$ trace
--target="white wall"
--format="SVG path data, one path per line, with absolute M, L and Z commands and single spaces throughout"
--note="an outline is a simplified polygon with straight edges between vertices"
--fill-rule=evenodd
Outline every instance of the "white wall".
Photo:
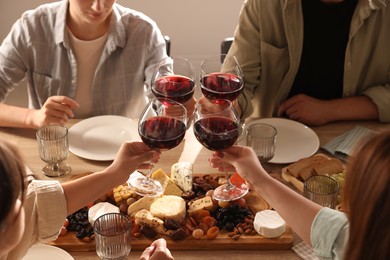
M 224 37 L 232 36 L 238 21 L 238 16 L 243 0 L 117 0 L 118 3 L 142 12 L 149 16 L 157 22 L 163 34 L 171 36 L 171 55 L 187 57 L 198 68 L 201 61 L 205 56 L 213 54 L 218 54 L 220 50 L 220 43 Z M 0 42 L 6 37 L 12 25 L 20 16 L 25 10 L 32 9 L 41 4 L 54 1 L 44 0 L 0 0 Z M 12 92 L 8 98 L 7 103 L 14 103 L 27 104 L 25 87 Z

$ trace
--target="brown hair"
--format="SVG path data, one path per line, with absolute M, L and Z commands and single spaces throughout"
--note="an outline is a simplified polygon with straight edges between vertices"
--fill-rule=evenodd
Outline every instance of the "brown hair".
M 13 207 L 18 197 L 21 195 L 22 203 L 24 199 L 25 190 L 26 186 L 25 175 L 25 166 L 21 156 L 18 150 L 15 146 L 4 140 L 0 140 L 0 227 L 3 222 Z
M 375 135 L 371 138 L 367 139 L 355 152 L 351 159 L 345 180 L 344 201 L 350 224 L 350 232 L 348 248 L 345 255 L 345 259 L 390 259 L 390 131 L 388 130 Z

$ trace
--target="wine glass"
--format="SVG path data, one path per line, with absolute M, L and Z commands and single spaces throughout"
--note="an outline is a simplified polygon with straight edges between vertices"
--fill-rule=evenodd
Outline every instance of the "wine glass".
M 229 56 L 225 54 L 220 55 L 211 56 L 204 59 L 201 64 L 200 69 L 200 78 L 201 92 L 207 99 L 217 103 L 221 102 L 221 100 L 231 100 L 233 103 L 242 92 L 244 85 L 243 73 L 240 64 L 235 56 Z M 241 139 L 245 124 L 244 122 L 240 122 L 239 133 L 240 131 L 239 139 Z
M 239 120 L 230 100 L 219 100 L 220 102 L 215 103 L 208 100 L 202 100 L 195 109 L 193 130 L 194 128 L 194 133 L 198 141 L 206 148 L 213 151 L 221 151 L 232 146 L 236 141 L 239 135 Z M 244 183 L 240 186 L 236 186 L 231 183 L 229 174 L 224 163 L 223 164 L 227 183 L 216 188 L 213 193 L 213 198 L 217 200 L 226 201 L 231 201 L 243 197 L 248 192 L 248 188 Z
M 208 99 L 217 103 L 222 101 L 219 100 L 229 100 L 233 102 L 239 96 L 242 91 L 244 85 L 242 69 L 235 56 L 218 55 L 209 57 L 203 60 L 200 67 L 201 68 L 200 75 L 201 90 L 203 95 Z M 220 62 L 223 60 L 223 64 Z
M 151 82 L 152 87 L 152 91 L 155 97 L 162 98 L 167 98 L 178 102 L 183 104 L 192 98 L 195 88 L 195 75 L 194 68 L 192 64 L 188 59 L 181 57 L 167 57 L 161 60 L 157 66 Z
M 164 98 L 154 98 L 148 103 L 143 112 L 138 123 L 138 132 L 143 142 L 148 146 L 153 149 L 168 150 L 173 148 L 180 144 L 184 137 L 186 132 L 187 112 L 185 107 L 176 101 Z M 163 189 L 159 181 L 150 178 L 154 165 L 152 162 L 148 173 L 144 176 L 130 176 L 128 183 L 129 187 L 135 191 L 138 195 L 149 197 L 155 197 L 160 195 L 163 193 Z

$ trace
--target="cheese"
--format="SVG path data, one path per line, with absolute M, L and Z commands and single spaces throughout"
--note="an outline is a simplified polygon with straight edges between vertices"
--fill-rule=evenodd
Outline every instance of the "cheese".
M 127 214 L 131 217 L 132 217 L 140 210 L 144 209 L 149 210 L 151 205 L 158 197 L 143 197 L 133 203 L 128 207 Z
M 210 210 L 212 210 L 214 206 L 211 196 L 205 196 L 205 197 L 198 199 L 191 203 L 189 206 L 188 212 L 191 217 L 195 212 L 196 212 L 203 209 Z
M 151 204 L 150 209 L 151 214 L 156 217 L 165 221 L 166 219 L 170 219 L 177 222 L 179 224 L 181 224 L 184 220 L 186 216 L 186 203 L 184 199 L 180 197 L 171 195 L 165 195 L 160 198 L 157 199 Z
M 262 210 L 264 211 L 257 212 L 255 216 L 254 223 L 254 227 L 258 234 L 268 238 L 272 238 L 277 237 L 281 235 L 285 232 L 285 222 L 276 211 L 272 210 Z
M 158 169 L 158 170 L 153 173 L 152 172 L 151 178 L 152 178 L 160 182 L 164 190 L 164 195 L 173 195 L 180 196 L 182 195 L 182 191 L 161 169 Z
M 102 202 L 98 203 L 89 208 L 88 213 L 88 220 L 91 224 L 93 227 L 94 222 L 101 216 L 108 213 L 119 213 L 120 211 L 118 207 L 111 204 L 112 203 L 105 202 Z
M 147 210 L 143 209 L 136 213 L 134 217 L 135 221 L 135 225 L 136 224 L 140 226 L 147 226 L 154 229 L 157 233 L 162 234 L 166 234 L 166 229 L 165 229 L 163 220 L 153 216 L 151 212 Z
M 113 196 L 116 204 L 119 205 L 123 202 L 121 201 L 126 201 L 128 198 L 137 196 L 136 195 L 136 194 L 131 188 L 126 185 L 119 185 L 113 189 Z
M 193 180 L 192 176 L 193 170 L 193 164 L 190 162 L 179 162 L 174 164 L 173 164 L 171 168 L 171 178 L 176 185 L 184 192 L 187 192 L 192 191 Z

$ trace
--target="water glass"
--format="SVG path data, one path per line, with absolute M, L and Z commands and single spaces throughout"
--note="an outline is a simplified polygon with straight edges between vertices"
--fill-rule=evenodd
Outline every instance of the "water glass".
M 305 180 L 304 185 L 304 196 L 314 202 L 322 206 L 327 207 L 334 209 L 337 203 L 337 198 L 339 190 L 339 186 L 337 181 L 329 176 L 323 175 L 314 175 Z
M 131 221 L 127 216 L 120 213 L 109 213 L 101 216 L 95 221 L 93 226 L 94 230 L 97 255 L 102 259 L 127 259 L 128 256 L 131 250 Z
M 269 161 L 273 158 L 275 150 L 276 142 L 277 130 L 272 126 L 267 124 L 261 123 L 256 123 L 248 126 L 246 132 L 246 145 L 252 148 L 258 157 L 261 163 L 265 163 Z
M 68 129 L 61 125 L 49 125 L 42 127 L 37 131 L 36 136 L 39 148 L 40 157 L 43 161 L 47 163 L 42 170 L 43 174 L 49 177 L 59 177 L 64 175 L 70 172 L 71 168 L 64 162 L 67 157 L 69 152 Z

